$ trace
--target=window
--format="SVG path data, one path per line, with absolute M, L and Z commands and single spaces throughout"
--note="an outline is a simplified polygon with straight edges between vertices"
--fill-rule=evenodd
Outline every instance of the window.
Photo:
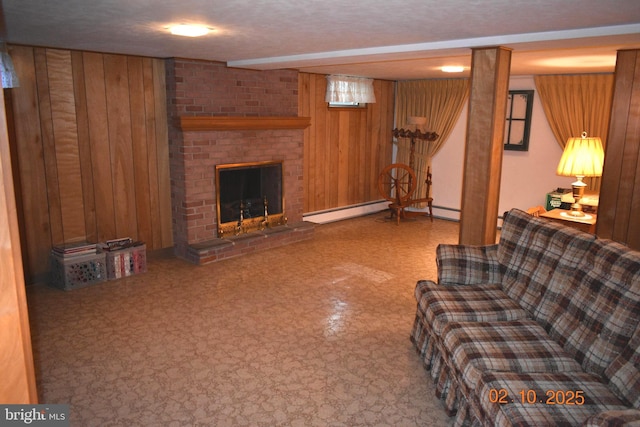
M 327 78 L 327 85 L 325 97 L 325 101 L 332 107 L 358 107 L 362 104 L 375 102 L 375 93 L 373 85 L 373 79 L 368 78 L 334 75 L 330 75 L 325 77 Z
M 507 103 L 504 142 L 504 150 L 528 151 L 534 90 L 515 90 L 509 92 Z
M 366 103 L 352 102 L 330 102 L 329 101 L 328 106 L 332 108 L 365 108 L 367 104 Z

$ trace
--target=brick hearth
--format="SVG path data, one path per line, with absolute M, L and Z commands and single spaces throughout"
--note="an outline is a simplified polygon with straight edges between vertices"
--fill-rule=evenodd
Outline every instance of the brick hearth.
M 269 71 L 265 72 L 227 68 L 224 64 L 204 61 L 173 59 L 167 61 L 167 79 L 168 107 L 171 123 L 169 138 L 174 242 L 175 254 L 194 263 L 201 264 L 311 238 L 314 228 L 302 222 L 303 206 L 303 126 L 299 125 L 269 128 L 270 117 L 275 117 L 274 123 L 279 124 L 297 116 L 298 81 L 297 72 L 288 70 Z M 215 165 L 221 164 L 283 160 L 284 212 L 289 222 L 284 226 L 224 239 L 217 239 L 217 218 L 215 194 Z M 218 125 L 193 126 L 193 122 L 206 121 L 206 117 L 237 117 L 238 121 L 247 123 L 255 119 L 260 125 L 222 127 Z

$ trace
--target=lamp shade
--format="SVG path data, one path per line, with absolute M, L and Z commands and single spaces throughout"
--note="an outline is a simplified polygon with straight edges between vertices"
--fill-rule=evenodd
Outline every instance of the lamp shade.
M 557 168 L 557 175 L 564 176 L 572 176 L 595 177 L 602 175 L 604 156 L 604 152 L 601 139 L 598 137 L 588 137 L 585 131 L 581 137 L 571 137 L 568 140 Z

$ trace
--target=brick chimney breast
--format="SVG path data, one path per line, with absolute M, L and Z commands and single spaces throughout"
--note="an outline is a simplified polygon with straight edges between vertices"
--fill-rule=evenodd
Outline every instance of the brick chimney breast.
M 259 71 L 228 68 L 223 63 L 181 59 L 168 59 L 166 69 L 172 208 L 173 219 L 174 249 L 176 255 L 199 264 L 215 261 L 262 248 L 311 237 L 312 227 L 302 223 L 303 203 L 303 128 L 270 129 L 191 130 L 180 127 L 180 119 L 187 117 L 296 117 L 298 109 L 298 73 L 292 70 Z M 284 210 L 288 221 L 287 229 L 278 231 L 292 233 L 286 237 L 275 230 L 242 239 L 218 239 L 215 182 L 215 165 L 264 161 L 283 161 Z

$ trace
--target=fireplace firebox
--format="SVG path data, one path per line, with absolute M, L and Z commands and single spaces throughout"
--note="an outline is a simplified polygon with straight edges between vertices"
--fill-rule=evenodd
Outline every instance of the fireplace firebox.
M 216 165 L 216 192 L 218 237 L 223 238 L 229 236 L 242 234 L 286 223 L 286 218 L 284 214 L 283 161 L 260 162 Z

